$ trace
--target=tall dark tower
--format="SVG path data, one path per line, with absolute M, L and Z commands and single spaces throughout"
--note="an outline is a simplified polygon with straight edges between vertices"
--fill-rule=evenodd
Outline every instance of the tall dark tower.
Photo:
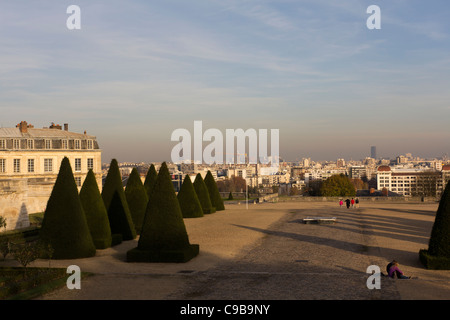
M 377 158 L 376 155 L 376 146 L 371 146 L 371 158 L 375 159 Z

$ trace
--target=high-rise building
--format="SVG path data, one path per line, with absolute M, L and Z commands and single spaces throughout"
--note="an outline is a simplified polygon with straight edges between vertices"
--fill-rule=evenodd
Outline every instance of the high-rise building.
M 376 146 L 371 146 L 371 158 L 375 159 L 377 158 L 376 153 Z

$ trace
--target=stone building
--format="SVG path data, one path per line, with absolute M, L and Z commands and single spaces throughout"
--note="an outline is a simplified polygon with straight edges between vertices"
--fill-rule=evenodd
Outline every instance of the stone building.
M 46 205 L 59 171 L 60 164 L 64 157 L 69 158 L 77 185 L 80 189 L 89 169 L 93 170 L 96 175 L 100 190 L 102 185 L 101 153 L 96 137 L 88 134 L 70 132 L 67 123 L 63 126 L 52 124 L 46 128 L 39 129 L 23 121 L 13 128 L 0 128 L 0 216 L 7 218 L 7 229 L 13 229 L 27 226 L 28 214 L 45 211 Z

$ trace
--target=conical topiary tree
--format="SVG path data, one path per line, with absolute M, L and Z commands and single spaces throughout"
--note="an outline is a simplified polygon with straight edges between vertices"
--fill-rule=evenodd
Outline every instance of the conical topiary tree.
M 131 240 L 136 238 L 136 231 L 131 216 L 127 201 L 125 196 L 120 173 L 118 166 L 117 159 L 112 159 L 102 191 L 102 197 L 107 211 L 113 237 L 118 234 L 122 236 L 122 240 Z
M 214 207 L 216 211 L 220 211 L 225 210 L 225 208 L 223 200 L 220 194 L 215 180 L 211 172 L 210 173 L 209 169 L 205 177 L 204 181 L 209 193 L 210 198 L 212 207 Z
M 233 200 L 234 199 L 231 190 L 229 193 L 228 200 Z
M 214 213 L 215 209 L 212 205 L 207 187 L 200 173 L 198 173 L 194 181 L 193 185 L 200 202 L 202 206 L 203 213 L 206 214 Z
M 144 186 L 147 192 L 147 195 L 149 199 L 153 188 L 157 178 L 158 173 L 157 172 L 154 165 L 152 163 L 148 171 L 144 182 Z
M 135 226 L 136 234 L 140 234 L 145 213 L 148 202 L 148 197 L 147 192 L 143 184 L 139 174 L 136 168 L 133 168 L 128 179 L 127 184 L 125 190 L 125 194 L 126 198 L 130 211 L 134 226 Z
M 431 233 L 428 250 L 420 250 L 419 255 L 420 259 L 425 266 L 430 269 L 443 269 L 447 270 L 450 269 L 450 180 L 446 186 L 439 203 Z
M 112 242 L 111 230 L 107 211 L 100 192 L 98 186 L 94 172 L 89 170 L 79 194 L 80 199 L 85 213 L 88 225 L 94 244 L 97 249 L 104 249 L 111 246 Z
M 52 258 L 57 259 L 73 259 L 91 257 L 95 255 L 96 249 L 87 223 L 86 218 L 79 196 L 69 159 L 65 156 L 61 163 L 60 169 L 45 211 L 39 236 L 43 242 L 50 244 L 53 250 Z
M 152 194 L 151 199 L 148 204 L 144 221 L 137 247 L 127 252 L 127 261 L 132 262 L 184 262 L 188 261 L 197 255 L 199 251 L 199 246 L 194 244 L 190 244 L 180 208 L 166 163 L 162 163 Z
M 201 204 L 196 193 L 193 185 L 189 176 L 190 175 L 186 175 L 180 190 L 177 195 L 177 198 L 179 202 L 183 217 L 186 218 L 191 218 L 202 217 L 204 216 Z

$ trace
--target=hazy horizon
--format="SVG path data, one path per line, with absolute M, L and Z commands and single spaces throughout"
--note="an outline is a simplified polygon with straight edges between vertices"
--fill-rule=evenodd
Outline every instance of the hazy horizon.
M 120 162 L 153 162 L 170 161 L 170 153 L 175 144 L 170 138 L 174 129 L 185 128 L 192 132 L 194 120 L 202 120 L 204 129 L 280 129 L 280 156 L 289 162 L 304 159 L 334 161 L 339 158 L 359 160 L 370 156 L 370 146 L 377 146 L 377 157 L 391 158 L 407 153 L 424 158 L 442 157 L 450 151 L 448 121 L 450 114 L 450 2 L 441 0 L 433 1 L 433 5 L 424 1 L 348 0 L 344 1 L 304 0 L 258 1 L 254 0 L 164 1 L 110 1 L 106 3 L 87 1 L 46 1 L 3 2 L 0 6 L 0 79 L 1 127 L 12 127 L 23 120 L 37 127 L 69 123 L 69 131 L 89 133 L 98 137 L 104 163 L 115 157 Z M 73 3 L 81 8 L 81 30 L 69 30 L 66 25 L 69 15 L 65 10 Z M 370 15 L 366 11 L 371 4 L 381 8 L 381 30 L 369 30 L 365 23 Z

